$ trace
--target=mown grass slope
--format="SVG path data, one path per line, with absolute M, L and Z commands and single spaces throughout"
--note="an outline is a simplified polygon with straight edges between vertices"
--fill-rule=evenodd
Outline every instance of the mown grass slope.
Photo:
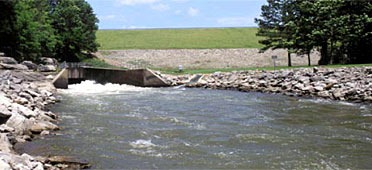
M 262 46 L 258 42 L 262 37 L 256 37 L 257 28 L 225 28 L 223 29 L 159 29 L 137 30 L 99 30 L 97 33 L 97 39 L 101 46 L 99 50 L 110 50 L 133 49 L 204 49 L 227 48 L 261 48 Z

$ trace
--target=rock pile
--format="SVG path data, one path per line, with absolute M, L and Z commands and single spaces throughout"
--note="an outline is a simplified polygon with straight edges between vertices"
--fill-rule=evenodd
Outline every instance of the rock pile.
M 271 56 L 275 55 L 279 57 L 276 61 L 277 66 L 285 66 L 288 64 L 287 49 L 268 50 L 263 53 L 260 52 L 260 49 L 247 49 L 242 48 L 238 49 L 177 49 L 155 50 L 109 50 L 101 51 L 95 55 L 102 57 L 115 66 L 129 68 L 128 66 L 136 66 L 140 68 L 143 66 L 159 68 L 176 69 L 180 64 L 186 69 L 190 69 L 194 68 L 198 69 L 221 68 L 240 68 L 263 67 L 273 67 L 273 61 Z M 292 64 L 295 66 L 307 65 L 308 63 L 307 57 L 299 55 L 292 54 Z M 315 51 L 311 55 L 311 64 L 318 64 L 320 57 L 320 53 Z
M 22 70 L 32 70 L 36 71 L 37 70 L 43 72 L 52 72 L 56 71 L 57 65 L 58 67 L 58 63 L 55 59 L 51 58 L 44 58 L 46 57 L 41 58 L 41 64 L 39 65 L 37 65 L 31 61 L 23 61 L 20 65 L 14 58 L 8 57 L 0 57 L 0 69 Z
M 29 141 L 38 136 L 51 134 L 51 131 L 58 130 L 59 128 L 56 124 L 57 115 L 46 110 L 47 105 L 55 103 L 57 99 L 52 95 L 55 93 L 55 89 L 44 74 L 30 71 L 27 69 L 17 69 L 17 67 L 12 67 L 11 70 L 0 69 L 0 169 L 20 169 L 24 170 L 31 169 L 35 170 L 48 169 L 62 169 L 71 168 L 71 166 L 67 165 L 62 161 L 58 162 L 52 160 L 59 160 L 55 158 L 49 158 L 33 157 L 26 154 L 19 155 L 12 149 L 16 143 Z M 12 66 L 19 65 L 11 59 L 0 58 L 3 61 L 0 66 L 7 65 Z M 74 168 L 80 168 L 89 165 L 75 166 L 80 164 L 74 162 Z
M 203 78 L 196 83 L 188 84 L 185 86 L 190 87 L 199 87 L 211 89 L 230 89 L 248 92 L 255 92 L 278 93 L 291 96 L 311 96 L 344 101 L 365 102 L 372 102 L 372 67 L 351 67 L 349 68 L 314 68 L 286 70 L 272 71 L 237 71 L 230 73 L 225 73 L 217 72 L 213 74 L 204 75 Z M 187 76 L 166 76 L 168 80 L 174 85 L 184 84 L 186 79 L 190 79 L 192 75 Z

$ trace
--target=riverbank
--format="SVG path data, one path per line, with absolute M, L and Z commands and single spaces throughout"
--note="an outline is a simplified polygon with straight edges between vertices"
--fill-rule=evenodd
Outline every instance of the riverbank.
M 53 131 L 60 129 L 57 125 L 58 116 L 47 110 L 46 106 L 53 104 L 57 101 L 54 95 L 56 90 L 51 83 L 53 76 L 46 74 L 29 70 L 26 65 L 18 64 L 13 58 L 12 62 L 5 63 L 1 63 L 0 74 L 0 169 L 20 169 L 24 170 L 31 169 L 35 170 L 50 169 L 82 168 L 89 165 L 84 165 L 71 161 L 66 157 L 61 157 L 57 156 L 51 157 L 37 157 L 26 154 L 18 153 L 14 150 L 14 146 L 19 143 L 27 142 L 42 136 L 53 135 Z
M 197 87 L 211 89 L 227 89 L 250 92 L 278 93 L 290 96 L 302 96 L 317 97 L 342 101 L 363 102 L 372 102 L 372 67 L 328 68 L 307 68 L 286 70 L 268 71 L 235 71 L 228 73 L 217 72 L 212 74 L 206 74 L 197 82 L 184 85 L 187 87 Z M 170 83 L 175 86 L 187 83 L 194 75 L 182 75 L 178 76 L 174 75 L 163 75 L 164 78 Z

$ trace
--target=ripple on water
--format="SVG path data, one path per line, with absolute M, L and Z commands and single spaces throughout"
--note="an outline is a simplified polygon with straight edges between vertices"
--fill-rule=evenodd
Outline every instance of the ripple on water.
M 259 134 L 255 134 L 251 133 L 253 134 L 238 134 L 235 136 L 240 142 L 247 143 L 263 143 L 267 142 L 272 143 L 282 142 L 281 138 L 277 136 L 268 134 L 261 133 Z
M 146 140 L 140 139 L 132 142 L 130 142 L 130 146 L 132 146 L 134 148 L 151 148 L 158 147 L 157 145 L 153 144 L 151 140 Z
M 47 137 L 50 141 L 66 147 L 72 148 L 78 155 L 87 159 L 100 162 L 93 168 L 102 169 L 108 165 L 111 169 L 130 168 L 146 169 L 150 167 L 144 164 L 154 164 L 161 169 L 264 169 L 327 169 L 338 168 L 365 169 L 371 166 L 369 159 L 372 155 L 372 141 L 371 106 L 367 105 L 336 102 L 328 100 L 291 98 L 285 96 L 256 93 L 243 93 L 232 91 L 226 91 L 195 89 L 176 89 L 168 88 L 150 89 L 127 86 L 105 85 L 104 91 L 100 85 L 85 81 L 85 86 L 72 86 L 69 90 L 63 91 L 61 103 L 56 105 L 53 111 L 61 114 L 66 135 L 53 141 L 55 136 Z M 67 137 L 70 142 L 60 142 Z M 103 153 L 108 157 L 100 157 Z

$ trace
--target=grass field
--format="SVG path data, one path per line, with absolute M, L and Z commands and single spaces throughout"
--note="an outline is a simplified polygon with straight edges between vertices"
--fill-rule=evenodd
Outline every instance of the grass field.
M 133 49 L 204 49 L 227 48 L 258 48 L 263 47 L 258 42 L 262 37 L 256 37 L 257 28 L 226 28 L 224 29 L 160 29 L 138 30 L 99 30 L 97 33 L 97 38 L 98 42 L 101 46 L 98 50 L 110 50 Z

